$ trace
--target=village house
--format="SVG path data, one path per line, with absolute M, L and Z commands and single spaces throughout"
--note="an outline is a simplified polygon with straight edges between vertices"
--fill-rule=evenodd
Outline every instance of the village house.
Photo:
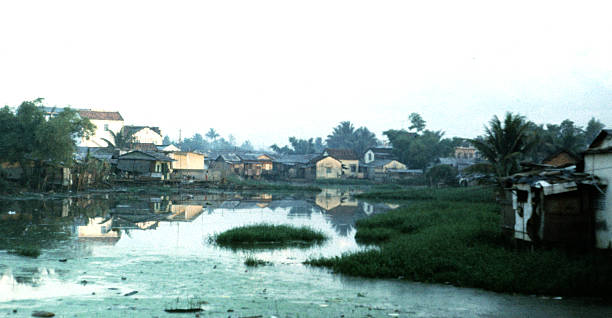
M 207 180 L 207 174 L 204 165 L 205 155 L 201 153 L 181 151 L 173 151 L 166 154 L 173 159 L 172 166 L 172 177 L 175 179 L 191 178 L 197 180 Z
M 161 131 L 159 127 L 145 126 L 129 126 L 127 125 L 123 127 L 124 132 L 129 135 L 132 136 L 134 143 L 146 144 L 161 145 L 163 144 L 163 137 Z
M 111 132 L 118 133 L 124 126 L 124 120 L 120 113 L 115 111 L 100 111 L 83 109 L 78 111 L 78 113 L 81 118 L 87 118 L 91 123 L 95 125 L 95 130 L 92 136 L 87 139 L 84 137 L 79 141 L 78 145 L 82 147 L 107 147 L 108 143 L 103 139 L 109 140 L 113 140 Z
M 284 155 L 280 157 L 273 160 L 273 175 L 275 178 L 286 179 L 301 179 L 305 178 L 305 171 L 306 167 L 311 160 L 320 154 L 291 154 L 289 155 Z
M 480 154 L 478 150 L 473 146 L 469 145 L 471 146 L 461 146 L 455 147 L 454 152 L 454 156 L 455 158 L 466 159 L 478 159 L 480 158 Z
M 612 129 L 603 129 L 597 136 L 588 148 L 584 154 L 584 172 L 594 176 L 601 180 L 602 186 L 598 188 L 593 204 L 595 211 L 595 226 L 596 230 L 595 235 L 596 243 L 596 247 L 604 249 L 612 249 L 612 190 L 609 184 L 612 180 Z
M 396 160 L 388 159 L 380 159 L 369 163 L 366 170 L 368 179 L 379 181 L 387 181 L 392 179 L 394 180 L 408 178 L 414 175 L 422 174 L 422 170 L 417 170 L 413 169 L 411 170 L 407 169 L 406 165 Z
M 214 180 L 218 180 L 233 175 L 242 176 L 244 169 L 244 164 L 242 160 L 239 156 L 234 153 L 224 153 L 218 155 L 215 160 L 211 161 L 209 167 L 209 171 L 210 177 Z
M 555 167 L 561 168 L 576 165 L 581 161 L 581 159 L 567 151 L 562 150 L 555 153 L 549 156 L 542 161 L 542 164 L 549 165 Z
M 366 150 L 363 155 L 363 163 L 368 164 L 377 160 L 394 159 L 398 159 L 392 154 L 393 148 L 391 147 L 373 147 Z
M 147 178 L 163 180 L 168 180 L 172 171 L 172 165 L 173 159 L 161 153 L 155 152 L 145 152 L 136 150 L 129 152 L 118 157 L 117 169 L 131 176 L 147 179 Z
M 327 155 L 322 155 L 314 158 L 305 166 L 305 177 L 308 179 L 338 179 L 342 177 L 343 170 L 341 162 L 335 158 L 331 156 Z
M 338 149 L 328 148 L 323 151 L 322 156 L 330 156 L 341 162 L 342 166 L 342 171 L 341 176 L 344 178 L 364 178 L 363 172 L 360 171 L 359 166 L 359 159 L 353 151 L 349 149 Z
M 259 153 L 243 153 L 238 155 L 244 165 L 243 174 L 242 176 L 246 178 L 257 179 L 261 178 L 262 175 L 268 175 L 272 172 L 273 168 L 273 162 L 271 157 L 265 154 Z

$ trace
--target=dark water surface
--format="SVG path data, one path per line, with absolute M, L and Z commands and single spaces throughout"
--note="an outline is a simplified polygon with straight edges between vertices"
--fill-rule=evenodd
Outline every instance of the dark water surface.
M 319 194 L 280 195 L 263 193 L 156 196 L 117 194 L 53 200 L 0 200 L 0 316 L 14 317 L 29 316 L 35 310 L 52 311 L 59 317 L 143 317 L 194 316 L 194 314 L 167 314 L 163 309 L 202 306 L 201 317 L 243 317 L 261 315 L 265 317 L 465 317 L 612 317 L 612 306 L 596 301 L 499 294 L 473 289 L 416 283 L 398 280 L 373 280 L 348 277 L 331 273 L 327 270 L 305 266 L 301 263 L 310 257 L 331 256 L 362 249 L 354 240 L 356 220 L 397 208 L 398 204 L 357 201 L 341 190 L 329 189 Z M 270 250 L 234 251 L 217 247 L 209 241 L 212 235 L 237 226 L 258 223 L 305 225 L 324 231 L 331 239 L 321 246 Z M 41 255 L 35 259 L 7 253 L 17 245 L 41 248 Z M 270 262 L 269 266 L 247 267 L 243 262 L 249 255 Z

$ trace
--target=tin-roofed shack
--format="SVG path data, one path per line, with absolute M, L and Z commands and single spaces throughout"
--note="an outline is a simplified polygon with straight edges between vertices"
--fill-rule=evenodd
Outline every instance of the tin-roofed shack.
M 575 166 L 562 169 L 546 165 L 531 165 L 529 170 L 518 173 L 504 179 L 506 190 L 506 198 L 502 209 L 504 234 L 516 240 L 553 245 L 571 246 L 585 248 L 594 247 L 595 237 L 595 222 L 593 200 L 600 182 L 595 176 L 585 173 L 576 172 Z
M 118 157 L 118 161 L 117 168 L 127 174 L 135 177 L 165 180 L 169 179 L 169 175 L 172 171 L 170 163 L 174 160 L 163 154 L 155 152 L 132 151 Z

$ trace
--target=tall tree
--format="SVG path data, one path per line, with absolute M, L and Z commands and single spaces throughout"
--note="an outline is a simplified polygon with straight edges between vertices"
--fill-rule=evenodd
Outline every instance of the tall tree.
M 328 135 L 326 141 L 328 147 L 333 148 L 352 149 L 353 145 L 355 129 L 353 125 L 350 121 L 344 121 L 334 128 L 332 134 Z
M 378 144 L 375 134 L 370 131 L 365 127 L 361 127 L 356 130 L 350 121 L 343 121 L 333 129 L 332 134 L 328 135 L 326 142 L 328 147 L 333 148 L 350 149 L 354 151 L 357 155 L 361 155 L 367 149 Z
M 586 146 L 590 145 L 595 138 L 599 133 L 605 126 L 605 125 L 598 120 L 593 117 L 589 121 L 585 130 L 585 138 L 584 136 L 585 144 Z
M 419 115 L 421 114 L 415 113 L 414 112 L 409 115 L 409 119 L 411 123 L 410 127 L 409 125 L 409 130 L 417 130 L 415 131 L 420 132 L 425 129 L 426 123 L 424 119 Z
M 504 177 L 516 172 L 519 170 L 519 161 L 523 153 L 525 153 L 534 145 L 529 142 L 528 135 L 528 130 L 530 126 L 523 116 L 513 114 L 508 112 L 505 117 L 502 123 L 498 117 L 494 116 L 489 123 L 489 127 L 485 127 L 485 134 L 483 137 L 471 140 L 472 143 L 481 153 L 494 167 L 498 177 Z
M 206 137 L 208 138 L 213 142 L 220 136 L 215 129 L 211 128 L 210 128 L 208 132 L 206 133 Z

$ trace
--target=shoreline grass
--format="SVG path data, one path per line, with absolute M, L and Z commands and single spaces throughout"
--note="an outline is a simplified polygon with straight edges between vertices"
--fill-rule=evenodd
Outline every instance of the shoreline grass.
M 612 257 L 608 254 L 568 252 L 564 250 L 539 248 L 533 251 L 511 247 L 503 237 L 500 224 L 499 207 L 491 198 L 485 202 L 486 192 L 474 198 L 464 198 L 465 192 L 460 189 L 439 191 L 424 190 L 422 194 L 410 192 L 412 198 L 427 197 L 431 199 L 417 199 L 400 209 L 357 221 L 356 240 L 362 244 L 375 244 L 380 248 L 359 252 L 349 253 L 334 257 L 307 260 L 306 264 L 331 268 L 335 272 L 349 275 L 376 278 L 399 278 L 430 283 L 448 283 L 459 286 L 480 288 L 498 292 L 549 295 L 610 297 L 612 293 Z
M 220 246 L 234 248 L 259 248 L 263 247 L 270 248 L 292 246 L 309 246 L 323 243 L 327 238 L 322 232 L 311 229 L 307 227 L 295 227 L 286 225 L 257 224 L 234 228 L 219 234 L 214 237 L 214 241 Z

